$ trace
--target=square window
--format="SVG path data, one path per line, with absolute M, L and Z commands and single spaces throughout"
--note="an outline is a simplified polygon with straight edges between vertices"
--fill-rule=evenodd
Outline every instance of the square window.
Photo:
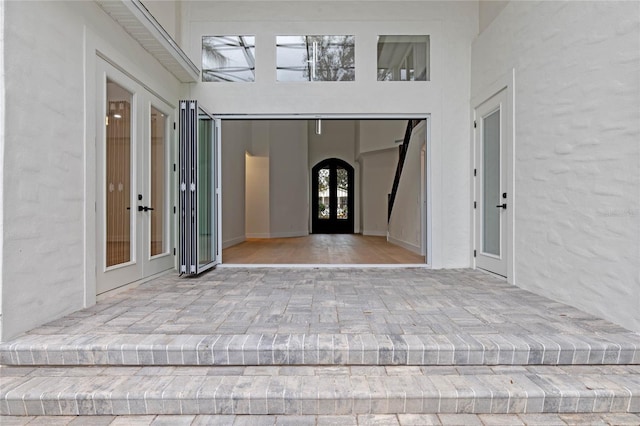
M 429 35 L 382 35 L 378 37 L 377 54 L 378 81 L 429 81 Z
M 202 82 L 251 82 L 255 81 L 255 36 L 204 36 L 202 39 Z
M 355 37 L 351 35 L 324 35 L 322 36 L 277 36 L 276 40 L 277 50 L 277 81 L 354 81 L 355 77 L 354 57 L 355 45 Z

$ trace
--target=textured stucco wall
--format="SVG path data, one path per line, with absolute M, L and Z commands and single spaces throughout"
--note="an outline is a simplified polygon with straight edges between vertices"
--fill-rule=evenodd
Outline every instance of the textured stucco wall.
M 95 302 L 95 227 L 90 216 L 95 214 L 95 157 L 89 153 L 95 151 L 96 107 L 96 47 L 100 47 L 103 53 L 154 88 L 167 99 L 178 100 L 181 85 L 94 2 L 3 1 L 5 15 L 4 42 L 6 119 L 4 156 L 3 209 L 4 222 L 2 262 L 2 327 L 0 339 L 5 340 L 19 333 Z
M 472 98 L 501 76 L 515 69 L 515 277 L 518 286 L 575 306 L 640 332 L 640 2 L 511 2 L 472 45 Z

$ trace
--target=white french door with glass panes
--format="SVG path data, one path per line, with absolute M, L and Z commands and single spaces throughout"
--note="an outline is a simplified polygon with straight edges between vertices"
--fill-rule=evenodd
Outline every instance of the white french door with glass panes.
M 513 194 L 508 193 L 508 181 L 510 177 L 509 145 L 510 141 L 508 130 L 508 114 L 509 108 L 506 88 L 478 106 L 475 111 L 476 126 L 475 131 L 475 170 L 475 244 L 474 251 L 477 267 L 506 277 L 511 249 L 509 234 L 509 213 L 513 206 Z
M 170 190 L 170 167 L 171 161 L 170 126 L 173 122 L 173 108 L 127 76 L 103 60 L 99 60 L 97 86 L 96 172 L 97 258 L 97 295 L 145 278 L 174 267 L 173 246 L 171 239 Z

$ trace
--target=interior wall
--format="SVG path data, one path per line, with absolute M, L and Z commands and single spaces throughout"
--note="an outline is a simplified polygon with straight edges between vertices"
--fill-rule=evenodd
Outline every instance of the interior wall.
M 5 103 L 10 107 L 5 111 L 3 208 L 4 224 L 2 262 L 2 327 L 0 339 L 5 340 L 22 332 L 95 302 L 95 231 L 95 167 L 96 73 L 96 48 L 168 99 L 178 100 L 182 94 L 179 82 L 136 42 L 94 2 L 13 2 L 4 2 L 4 58 Z
M 398 148 L 392 149 L 381 150 L 364 154 L 360 159 L 362 178 L 362 198 L 362 235 L 387 236 L 387 223 L 388 195 L 391 191 L 398 159 Z
M 246 167 L 246 189 L 245 200 L 246 210 L 245 234 L 247 238 L 277 238 L 309 235 L 308 217 L 309 201 L 307 160 L 307 123 L 303 120 L 257 120 L 245 122 L 251 126 L 251 135 L 250 154 L 247 158 Z M 223 147 L 226 141 L 223 134 Z M 239 214 L 233 211 L 227 214 Z M 228 166 L 223 163 L 223 170 Z
M 471 266 L 470 225 L 471 221 L 469 168 L 470 160 L 470 45 L 478 33 L 478 2 L 423 1 L 377 1 L 374 7 L 364 7 L 361 1 L 326 2 L 322 1 L 212 1 L 207 2 L 182 2 L 184 49 L 195 63 L 200 63 L 202 35 L 239 34 L 256 35 L 256 81 L 252 83 L 198 83 L 190 86 L 190 96 L 198 98 L 214 113 L 259 114 L 431 114 L 433 226 L 432 244 L 433 268 Z M 293 83 L 276 82 L 276 57 L 275 36 L 289 34 L 354 34 L 356 39 L 356 82 Z M 429 34 L 431 43 L 430 82 L 377 82 L 377 37 L 381 34 Z
M 403 140 L 404 138 L 408 120 L 365 120 L 360 123 L 359 148 L 359 153 L 363 153 L 393 148 L 397 148 L 399 144 L 396 143 L 397 140 Z
M 422 228 L 422 196 L 421 192 L 423 188 L 421 181 L 422 174 L 421 169 L 421 152 L 426 140 L 426 122 L 422 121 L 418 126 L 413 129 L 399 184 L 397 193 L 388 228 L 388 238 L 390 242 L 401 246 L 418 254 L 424 253 L 423 249 Z
M 272 237 L 292 237 L 309 235 L 309 205 L 310 201 L 309 186 L 307 123 L 302 120 L 279 120 L 271 122 L 270 131 L 270 224 Z
M 269 167 L 270 169 L 269 157 L 265 156 L 260 156 L 246 155 L 246 184 L 244 193 L 245 197 L 245 236 L 251 238 L 268 238 L 271 236 L 270 223 L 270 218 Z
M 481 0 L 478 2 L 479 8 L 479 31 L 480 33 L 486 29 L 506 6 L 509 2 L 508 0 L 504 1 L 496 0 Z
M 224 248 L 243 242 L 245 238 L 245 199 L 246 153 L 251 151 L 252 135 L 251 121 L 222 120 L 222 143 L 221 147 L 222 181 L 222 244 Z
M 515 69 L 515 250 L 515 284 L 613 321 L 635 331 L 640 331 L 640 146 L 640 2 L 510 2 L 472 45 L 472 94 L 475 99 L 497 79 Z

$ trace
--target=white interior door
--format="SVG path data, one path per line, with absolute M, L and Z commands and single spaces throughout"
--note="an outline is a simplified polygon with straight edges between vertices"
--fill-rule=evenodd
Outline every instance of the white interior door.
M 508 259 L 510 248 L 508 243 L 507 212 L 511 203 L 510 196 L 507 192 L 508 166 L 507 145 L 508 140 L 506 111 L 508 102 L 505 89 L 482 104 L 476 109 L 475 148 L 476 156 L 475 197 L 475 246 L 476 266 L 502 276 L 507 276 Z
M 96 166 L 97 260 L 97 295 L 139 280 L 174 267 L 170 226 L 170 169 L 171 159 L 170 126 L 173 122 L 173 112 L 171 107 L 150 93 L 140 85 L 101 59 L 98 65 L 97 91 L 98 97 L 96 140 Z

